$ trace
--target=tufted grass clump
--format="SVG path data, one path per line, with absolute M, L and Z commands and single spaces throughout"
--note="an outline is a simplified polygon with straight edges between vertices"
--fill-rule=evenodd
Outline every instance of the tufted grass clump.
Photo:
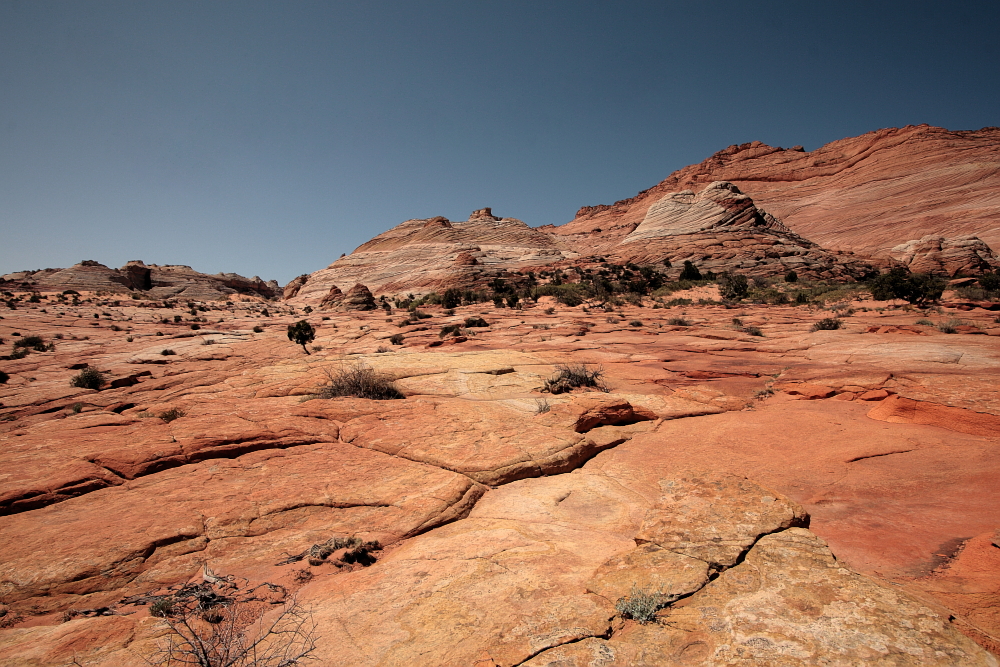
M 318 397 L 328 399 L 338 397 L 354 397 L 378 400 L 404 399 L 405 395 L 399 390 L 391 379 L 362 363 L 358 363 L 343 367 L 336 371 L 325 370 L 329 383 L 320 389 Z
M 105 375 L 96 369 L 88 367 L 81 370 L 81 372 L 72 378 L 70 383 L 73 387 L 99 390 L 106 382 Z
M 677 600 L 679 596 L 672 594 L 665 594 L 660 591 L 646 593 L 634 583 L 629 594 L 619 599 L 616 603 L 615 608 L 623 617 L 632 619 L 643 624 L 653 621 L 658 610 Z

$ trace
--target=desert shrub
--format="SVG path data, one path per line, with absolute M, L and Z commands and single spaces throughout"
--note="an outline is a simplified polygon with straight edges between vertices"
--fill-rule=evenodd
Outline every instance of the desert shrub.
M 726 300 L 733 301 L 738 301 L 746 298 L 749 292 L 749 284 L 745 275 L 726 272 L 719 277 L 719 288 L 721 297 Z
M 391 336 L 389 340 L 392 345 L 403 345 L 404 340 L 404 336 L 398 333 Z
M 441 297 L 441 304 L 444 309 L 453 309 L 461 305 L 462 299 L 462 295 L 461 290 L 453 288 L 448 288 Z
M 168 423 L 186 415 L 185 411 L 175 408 L 171 408 L 167 410 L 160 413 L 158 417 Z
M 535 404 L 536 402 L 535 414 L 543 414 L 549 412 L 552 408 L 546 399 L 536 399 Z
M 315 338 L 315 330 L 305 319 L 290 325 L 288 325 L 287 334 L 288 339 L 293 342 L 302 346 L 305 353 L 309 354 L 306 344 L 312 342 Z
M 798 278 L 797 273 L 793 270 L 789 270 L 784 277 L 785 282 L 790 283 L 797 282 Z
M 689 260 L 685 260 L 683 264 L 683 269 L 679 276 L 679 281 L 691 281 L 702 280 L 702 275 L 699 269 Z
M 287 599 L 284 588 L 266 582 L 251 588 L 248 583 L 234 583 L 230 575 L 211 582 L 189 583 L 179 587 L 172 587 L 167 595 L 143 595 L 142 600 L 150 603 L 150 614 L 160 619 L 166 627 L 161 639 L 149 656 L 142 656 L 147 664 L 161 667 L 186 665 L 201 667 L 287 667 L 304 664 L 315 650 L 316 625 L 310 614 L 297 604 L 294 599 Z M 275 603 L 284 605 L 273 621 L 265 623 L 264 614 Z
M 417 320 L 428 319 L 434 317 L 430 314 L 416 309 L 411 312 L 411 318 L 416 318 Z
M 741 328 L 741 331 L 749 335 L 753 336 L 762 337 L 763 334 L 760 328 L 755 326 L 746 326 Z
M 664 304 L 667 307 L 682 306 L 686 306 L 691 304 L 694 302 L 690 299 L 684 298 L 675 298 L 668 301 Z
M 488 322 L 481 317 L 477 317 L 473 316 L 465 319 L 464 324 L 465 328 L 486 327 L 490 326 Z
M 648 593 L 638 588 L 634 583 L 629 595 L 620 598 L 616 603 L 615 608 L 623 617 L 630 618 L 640 623 L 647 623 L 653 621 L 658 610 L 678 599 L 677 595 L 665 594 L 660 591 Z
M 554 307 L 547 307 L 544 311 L 545 314 L 552 314 L 556 311 Z
M 444 338 L 449 335 L 455 336 L 459 336 L 461 333 L 461 326 L 457 324 L 453 324 L 451 325 L 447 325 L 442 328 L 439 333 L 439 338 Z
M 194 323 L 190 325 L 190 329 L 193 330 L 200 330 L 200 325 L 196 323 Z
M 99 390 L 106 382 L 105 375 L 96 369 L 88 367 L 83 369 L 77 375 L 72 378 L 70 383 L 73 387 Z
M 252 330 L 255 333 L 263 333 L 263 328 L 259 326 L 254 326 Z
M 9 380 L 10 376 L 5 372 L 4 371 L 0 371 L 0 384 L 6 384 Z
M 160 354 L 163 356 L 167 356 L 176 355 L 175 351 L 171 349 L 163 349 Z
M 643 326 L 643 322 L 640 320 L 635 319 L 637 320 L 632 320 L 629 322 L 629 326 L 635 327 L 639 327 Z
M 903 299 L 910 303 L 918 306 L 939 299 L 943 293 L 947 283 L 941 278 L 930 274 L 911 274 L 907 269 L 900 267 L 895 267 L 888 272 L 873 279 L 868 286 L 874 299 L 879 300 Z
M 327 370 L 326 374 L 330 383 L 320 389 L 319 396 L 323 398 L 345 397 L 350 396 L 375 400 L 403 399 L 405 397 L 390 378 L 366 365 L 360 363 L 344 367 L 334 372 Z
M 919 325 L 932 326 L 934 325 L 934 322 L 930 320 L 926 319 L 919 319 L 915 324 Z
M 691 322 L 682 317 L 678 318 L 670 318 L 667 320 L 667 324 L 673 326 L 691 326 Z
M 836 330 L 842 328 L 842 323 L 840 319 L 836 318 L 824 318 L 814 323 L 811 329 L 812 331 L 827 330 Z
M 592 369 L 583 364 L 571 365 L 556 365 L 556 372 L 554 376 L 546 380 L 542 391 L 554 394 L 566 393 L 576 388 L 594 388 L 605 392 L 609 391 L 603 379 L 604 372 L 602 368 Z
M 947 321 L 938 323 L 937 327 L 942 333 L 951 334 L 957 333 L 957 327 L 964 324 L 961 320 L 951 319 Z
M 994 292 L 1000 290 L 1000 271 L 984 272 L 978 279 L 979 284 L 985 291 Z
M 25 348 L 32 349 L 36 351 L 46 351 L 47 349 L 44 339 L 40 336 L 34 335 L 26 336 L 14 342 L 14 348 Z
M 182 320 L 182 316 L 178 315 L 174 315 L 173 318 L 174 323 L 180 323 Z

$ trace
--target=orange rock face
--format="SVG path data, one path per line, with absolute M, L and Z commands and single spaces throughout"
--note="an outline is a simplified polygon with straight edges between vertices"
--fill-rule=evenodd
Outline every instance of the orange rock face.
M 999 525 L 1000 336 L 970 335 L 994 327 L 995 313 L 978 308 L 925 314 L 860 300 L 838 330 L 811 330 L 825 314 L 808 307 L 747 305 L 735 312 L 722 306 L 622 307 L 612 313 L 543 302 L 510 308 L 426 306 L 430 318 L 397 326 L 401 313 L 329 310 L 307 313 L 286 305 L 206 301 L 200 330 L 190 329 L 190 314 L 131 300 L 118 304 L 85 293 L 76 307 L 51 295 L 4 312 L 1 322 L 0 459 L 0 663 L 25 666 L 146 665 L 171 634 L 165 618 L 149 615 L 152 604 L 214 581 L 216 594 L 268 581 L 267 596 L 301 601 L 315 622 L 319 665 L 574 665 L 878 664 L 995 666 L 998 578 L 992 551 Z M 406 394 L 404 399 L 318 398 L 331 373 L 365 367 Z M 600 372 L 600 389 L 542 392 L 558 367 L 581 364 Z M 286 339 L 286 326 L 305 318 L 317 329 L 311 355 Z M 54 345 L 14 359 L 15 343 L 29 334 Z M 105 373 L 99 390 L 70 384 L 87 367 Z M 922 321 L 960 316 L 965 322 L 948 335 Z M 348 558 L 349 546 L 378 540 L 368 558 Z M 461 335 L 442 339 L 439 331 L 453 324 Z
M 728 147 L 699 164 L 685 167 L 636 197 L 607 205 L 582 207 L 570 224 L 546 230 L 558 235 L 588 234 L 599 227 L 604 238 L 624 238 L 630 225 L 639 225 L 653 205 L 665 194 L 686 189 L 697 190 L 714 181 L 730 181 L 796 233 L 826 248 L 851 250 L 869 255 L 931 234 L 942 236 L 974 235 L 993 248 L 1000 247 L 1000 235 L 995 222 L 1000 214 L 1000 178 L 994 166 L 1000 161 L 1000 127 L 958 132 L 923 125 L 886 129 L 836 141 L 809 152 L 773 147 L 757 142 Z

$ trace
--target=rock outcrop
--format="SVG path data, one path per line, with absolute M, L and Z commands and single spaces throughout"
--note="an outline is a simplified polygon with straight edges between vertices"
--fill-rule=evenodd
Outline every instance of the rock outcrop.
M 912 272 L 943 274 L 953 277 L 972 275 L 1000 268 L 1000 259 L 986 243 L 974 236 L 945 237 L 934 235 L 929 235 L 917 240 L 911 240 L 892 248 L 888 253 Z
M 335 285 L 331 286 L 330 290 L 320 303 L 321 308 L 330 308 L 347 311 L 363 311 L 374 310 L 376 306 L 375 299 L 368 287 L 360 283 L 355 285 L 345 294 Z
M 341 287 L 362 283 L 376 294 L 423 293 L 443 290 L 449 287 L 471 287 L 481 284 L 500 271 L 553 263 L 576 255 L 561 249 L 552 236 L 533 229 L 519 219 L 495 217 L 489 208 L 474 211 L 467 221 L 450 221 L 443 217 L 409 220 L 374 238 L 327 267 L 310 275 L 291 298 L 291 302 L 315 305 L 326 296 L 333 284 Z
M 728 147 L 698 164 L 680 169 L 652 188 L 612 205 L 584 206 L 568 225 L 544 229 L 558 235 L 586 235 L 599 228 L 605 240 L 624 237 L 630 225 L 640 224 L 648 211 L 664 194 L 689 189 L 697 190 L 714 181 L 729 180 L 796 233 L 830 249 L 845 249 L 868 254 L 932 234 L 947 236 L 975 235 L 994 248 L 1000 247 L 1000 200 L 995 196 L 1000 189 L 1000 128 L 990 127 L 975 131 L 955 131 L 922 125 L 878 130 L 859 136 L 835 141 L 811 151 L 773 147 L 757 141 Z
M 9 288 L 39 291 L 63 291 L 124 293 L 138 291 L 148 298 L 161 299 L 174 298 L 205 301 L 224 299 L 233 293 L 271 298 L 281 294 L 281 289 L 274 280 L 266 282 L 256 276 L 248 279 L 236 273 L 202 274 L 185 265 L 147 265 L 140 261 L 131 261 L 119 269 L 112 269 L 93 260 L 86 260 L 70 268 L 20 272 L 0 277 L 0 283 Z
M 607 254 L 621 262 L 652 263 L 668 260 L 674 264 L 687 260 L 694 261 L 704 270 L 719 272 L 728 270 L 759 276 L 781 275 L 792 269 L 804 276 L 831 278 L 863 273 L 871 267 L 854 255 L 829 253 L 816 244 L 793 233 L 779 220 L 756 205 L 732 183 L 721 181 L 710 184 L 697 194 L 689 190 L 665 194 L 649 207 L 641 223 L 615 246 L 608 249 Z M 589 239 L 564 237 L 571 246 L 586 244 Z

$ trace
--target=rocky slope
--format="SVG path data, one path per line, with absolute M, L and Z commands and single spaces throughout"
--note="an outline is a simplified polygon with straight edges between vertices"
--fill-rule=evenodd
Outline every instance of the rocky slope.
M 975 235 L 994 248 L 1000 245 L 1000 128 L 985 128 L 975 131 L 954 131 L 922 125 L 885 129 L 832 142 L 808 153 L 798 146 L 790 149 L 769 146 L 758 141 L 726 148 L 700 163 L 678 170 L 654 187 L 614 204 L 582 207 L 573 222 L 546 230 L 558 235 L 586 235 L 598 227 L 609 241 L 628 235 L 630 226 L 641 224 L 649 209 L 666 194 L 686 189 L 699 190 L 713 181 L 730 181 L 797 233 L 826 248 L 852 250 L 869 255 L 930 234 L 941 236 Z
M 0 276 L 0 288 L 39 291 L 63 291 L 67 290 L 101 292 L 123 294 L 133 291 L 141 292 L 143 297 L 159 299 L 174 298 L 192 300 L 213 300 L 224 299 L 231 294 L 255 295 L 268 298 L 280 295 L 281 289 L 275 281 L 266 282 L 256 276 L 249 279 L 234 273 L 202 274 L 185 265 L 147 265 L 140 261 L 131 261 L 119 269 L 112 269 L 92 260 L 86 260 L 66 269 L 47 269 L 35 271 L 24 271 Z
M 997 666 L 1000 586 L 992 558 L 999 519 L 1000 328 L 992 311 L 947 309 L 934 319 L 962 318 L 971 325 L 952 335 L 916 321 L 926 316 L 864 300 L 839 331 L 811 331 L 823 313 L 790 306 L 748 306 L 735 314 L 764 335 L 750 335 L 724 307 L 623 308 L 600 316 L 544 299 L 519 311 L 464 305 L 452 316 L 430 306 L 431 319 L 396 326 L 380 311 L 312 313 L 250 302 L 210 304 L 200 331 L 143 302 L 112 303 L 85 294 L 81 304 L 22 304 L 0 319 L 0 356 L 10 357 L 22 335 L 37 334 L 56 347 L 0 362 L 9 377 L 0 395 L 0 664 L 27 666 L 144 666 L 167 639 L 167 622 L 149 613 L 152 604 L 189 586 L 227 596 L 244 583 L 272 582 L 268 597 L 295 597 L 312 612 L 320 665 L 644 665 L 847 664 Z M 361 363 L 395 378 L 404 399 L 312 398 L 331 372 Z M 540 393 L 546 379 L 564 363 L 603 367 L 608 392 Z M 311 548 L 351 537 L 382 543 L 365 564 Z M 318 330 L 311 356 L 285 338 L 285 326 L 306 316 Z M 638 593 L 661 595 L 654 619 L 640 624 L 622 611 Z M 106 372 L 111 382 L 99 391 L 69 386 L 84 364 Z M 443 339 L 438 331 L 472 315 L 490 323 Z
M 374 238 L 324 269 L 294 281 L 285 289 L 285 297 L 296 303 L 316 304 L 328 296 L 334 287 L 343 291 L 359 282 L 376 294 L 421 293 L 457 286 L 473 287 L 498 271 L 555 262 L 574 255 L 561 249 L 550 235 L 536 231 L 520 220 L 495 216 L 487 208 L 476 211 L 465 221 L 450 221 L 442 217 L 420 220 L 409 220 Z

